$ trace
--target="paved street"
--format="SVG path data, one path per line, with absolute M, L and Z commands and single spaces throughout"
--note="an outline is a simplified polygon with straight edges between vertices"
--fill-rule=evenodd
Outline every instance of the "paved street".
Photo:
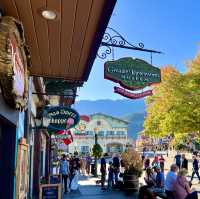
M 99 185 L 96 185 L 96 182 L 97 178 L 84 177 L 82 175 L 79 183 L 80 185 L 79 190 L 76 192 L 72 192 L 66 195 L 65 194 L 63 199 L 71 198 L 78 199 L 94 199 L 92 198 L 99 199 L 108 199 L 112 198 L 127 199 L 131 198 L 132 199 L 137 198 L 137 197 L 133 195 L 131 196 L 126 196 L 123 192 L 119 191 L 102 191 Z
M 135 195 L 130 196 L 126 196 L 122 191 L 115 191 L 117 190 L 111 191 L 103 191 L 101 190 L 99 185 L 96 185 L 96 180 L 99 178 L 95 178 L 86 176 L 82 176 L 80 177 L 79 186 L 79 190 L 75 192 L 67 193 L 69 194 L 64 195 L 63 199 L 71 198 L 78 199 L 93 199 L 91 198 L 100 199 L 104 199 L 117 198 L 122 199 L 126 198 L 127 199 L 131 198 L 133 199 L 138 197 Z M 169 155 L 169 157 L 163 157 L 166 159 L 165 168 L 165 174 L 167 173 L 169 169 L 171 164 L 173 163 L 174 159 L 175 152 L 171 152 Z M 190 180 L 191 173 L 192 169 L 192 155 L 190 154 L 186 154 L 187 159 L 188 157 L 189 163 L 189 171 L 188 180 Z M 193 185 L 192 188 L 200 192 L 200 185 L 198 182 L 197 178 L 196 177 L 193 181 Z M 144 179 L 143 181 L 144 174 L 143 172 L 143 176 L 140 179 L 140 184 L 144 184 Z M 200 195 L 199 194 L 199 199 L 200 199 Z

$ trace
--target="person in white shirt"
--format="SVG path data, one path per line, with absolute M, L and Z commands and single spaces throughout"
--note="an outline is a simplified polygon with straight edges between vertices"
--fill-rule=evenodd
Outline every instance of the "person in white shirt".
M 67 185 L 67 181 L 69 173 L 69 164 L 67 158 L 65 154 L 64 155 L 63 153 L 62 158 L 60 161 L 60 174 L 62 174 L 62 181 L 64 181 L 64 185 L 65 193 L 69 192 L 68 191 Z
M 167 174 L 165 182 L 165 192 L 168 198 L 173 199 L 174 199 L 173 192 L 173 185 L 176 180 L 177 176 L 176 171 L 177 173 L 178 168 L 176 164 L 172 164 L 170 170 Z

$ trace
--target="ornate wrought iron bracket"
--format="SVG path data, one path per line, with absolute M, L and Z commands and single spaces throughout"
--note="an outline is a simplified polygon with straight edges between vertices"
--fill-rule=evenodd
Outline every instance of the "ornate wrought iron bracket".
M 119 48 L 123 48 L 125 49 L 141 51 L 148 52 L 152 54 L 153 53 L 157 53 L 161 54 L 163 52 L 154 50 L 144 48 L 144 44 L 143 43 L 139 43 L 135 45 L 129 42 L 119 33 L 114 29 L 109 27 L 107 27 L 107 30 L 104 35 L 98 52 L 97 55 L 98 57 L 102 59 L 106 59 L 108 55 L 109 55 L 113 52 L 115 47 Z

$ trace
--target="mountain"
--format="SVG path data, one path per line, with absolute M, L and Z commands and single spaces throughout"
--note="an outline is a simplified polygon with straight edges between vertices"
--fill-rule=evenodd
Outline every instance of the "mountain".
M 101 113 L 109 115 L 123 119 L 129 121 L 128 131 L 128 135 L 133 138 L 137 138 L 137 133 L 143 130 L 143 125 L 145 114 L 145 104 L 144 99 L 134 100 L 122 99 L 124 100 L 110 100 L 106 99 L 104 100 L 95 100 L 97 101 L 85 100 L 77 101 L 73 107 L 75 109 L 79 112 L 80 115 L 88 115 L 96 113 Z
M 102 113 L 116 117 L 121 117 L 132 114 L 133 113 L 143 113 L 145 110 L 145 103 L 143 99 L 135 100 L 130 100 L 126 99 L 120 100 L 110 100 L 106 99 L 104 100 L 95 100 L 97 101 L 85 100 L 77 101 L 73 107 L 74 108 L 82 115 L 82 114 L 89 115 L 95 113 Z
M 141 113 L 134 113 L 123 117 L 121 118 L 129 122 L 128 131 L 128 136 L 136 139 L 139 131 L 140 133 L 143 129 L 143 125 L 145 117 L 145 111 Z

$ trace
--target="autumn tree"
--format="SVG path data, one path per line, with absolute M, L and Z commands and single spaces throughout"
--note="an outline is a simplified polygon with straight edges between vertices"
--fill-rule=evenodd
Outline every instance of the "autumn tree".
M 188 64 L 188 70 L 185 74 L 181 74 L 171 66 L 165 67 L 161 69 L 162 81 L 159 85 L 154 86 L 154 95 L 146 100 L 147 106 L 147 116 L 144 124 L 145 132 L 149 135 L 154 136 L 158 136 L 162 137 L 167 135 L 172 134 L 177 141 L 182 139 L 185 143 L 196 136 L 197 140 L 200 136 L 199 131 L 200 133 L 200 54 L 198 54 L 197 57 Z

